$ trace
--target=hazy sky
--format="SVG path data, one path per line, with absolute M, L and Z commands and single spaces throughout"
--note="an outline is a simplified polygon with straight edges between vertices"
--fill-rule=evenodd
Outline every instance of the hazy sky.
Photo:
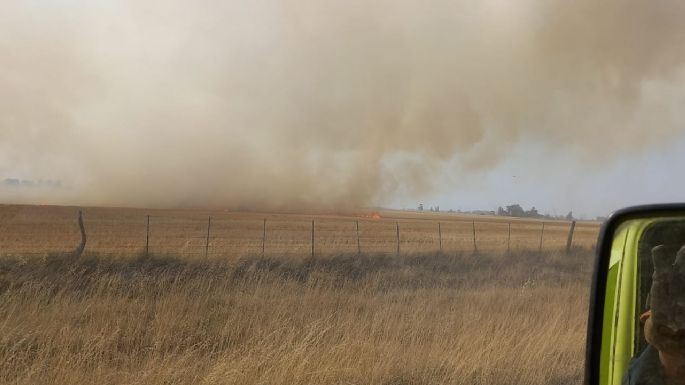
M 452 209 L 473 210 L 480 209 L 493 210 L 497 207 L 518 203 L 527 209 L 534 205 L 540 212 L 563 216 L 571 209 L 576 217 L 592 219 L 598 216 L 605 216 L 614 210 L 631 205 L 654 203 L 684 202 L 685 181 L 682 170 L 685 165 L 685 133 L 668 144 L 641 152 L 628 151 L 613 159 L 588 165 L 573 159 L 573 155 L 558 153 L 550 153 L 544 147 L 533 145 L 519 145 L 512 155 L 488 172 L 467 176 L 468 183 L 457 184 L 454 190 L 445 189 L 425 196 L 418 201 L 409 197 L 400 197 L 390 202 L 397 207 L 414 208 L 420 200 L 427 207 L 438 205 L 445 210 Z
M 0 179 L 61 180 L 61 188 L 47 183 L 32 187 L 0 185 L 0 202 L 173 207 L 183 206 L 245 209 L 372 206 L 415 207 L 417 203 L 459 209 L 491 209 L 516 202 L 549 213 L 597 216 L 627 204 L 680 200 L 684 183 L 678 173 L 685 160 L 680 151 L 685 146 L 685 3 L 678 0 L 519 0 L 376 0 L 252 0 L 204 1 L 158 0 L 13 0 L 0 2 Z

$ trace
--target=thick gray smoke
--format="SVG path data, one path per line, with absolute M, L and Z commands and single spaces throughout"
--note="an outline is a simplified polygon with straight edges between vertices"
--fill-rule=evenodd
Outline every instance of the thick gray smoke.
M 683 132 L 685 91 L 685 3 L 677 0 L 574 0 L 409 1 L 314 0 L 214 1 L 146 0 L 106 1 L 51 0 L 47 1 L 8 1 L 0 3 L 0 177 L 62 180 L 62 190 L 3 198 L 36 202 L 152 206 L 291 207 L 301 205 L 367 205 L 398 189 L 417 194 L 432 190 L 436 175 L 455 167 L 460 170 L 486 170 L 504 159 L 514 144 L 532 140 L 560 151 L 570 151 L 589 163 L 609 159 L 620 151 L 652 148 Z

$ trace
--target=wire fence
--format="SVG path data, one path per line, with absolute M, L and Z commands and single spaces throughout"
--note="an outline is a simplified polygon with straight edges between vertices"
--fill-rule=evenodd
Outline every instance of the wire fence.
M 324 256 L 344 254 L 393 255 L 440 252 L 445 253 L 512 253 L 525 251 L 546 252 L 569 252 L 579 248 L 594 248 L 599 228 L 597 224 L 556 221 L 540 221 L 505 219 L 470 220 L 458 219 L 437 220 L 411 219 L 295 218 L 232 218 L 226 215 L 199 217 L 195 216 L 133 215 L 126 216 L 84 215 L 84 226 L 87 239 L 84 252 L 88 254 L 109 255 L 171 255 L 208 258 L 213 257 L 269 256 Z M 0 221 L 0 255 L 45 255 L 74 252 L 81 238 L 76 218 L 57 218 L 31 217 Z

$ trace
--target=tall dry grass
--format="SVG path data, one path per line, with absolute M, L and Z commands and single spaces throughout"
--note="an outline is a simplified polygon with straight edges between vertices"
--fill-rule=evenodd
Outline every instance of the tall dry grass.
M 347 256 L 313 259 L 244 259 L 233 263 L 169 258 L 126 259 L 90 257 L 70 262 L 56 258 L 8 258 L 0 260 L 0 384 L 369 384 L 388 385 L 433 384 L 580 384 L 591 255 L 572 256 L 523 254 L 507 257 L 430 255 L 395 257 L 365 257 Z

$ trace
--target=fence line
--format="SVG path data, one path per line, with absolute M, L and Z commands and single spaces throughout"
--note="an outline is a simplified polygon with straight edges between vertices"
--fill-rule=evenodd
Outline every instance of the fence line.
M 203 226 L 199 226 L 199 219 L 185 218 L 153 217 L 146 215 L 144 223 L 120 221 L 110 221 L 102 219 L 87 220 L 89 235 L 87 245 L 84 229 L 82 243 L 77 250 L 107 254 L 103 250 L 113 250 L 111 254 L 139 251 L 145 255 L 160 254 L 203 255 L 208 258 L 211 254 L 224 255 L 234 254 L 232 243 L 252 244 L 250 232 L 254 231 L 251 219 L 235 219 L 213 220 L 212 216 L 207 217 L 206 234 L 200 235 Z M 412 249 L 417 252 L 445 252 L 445 242 L 454 245 L 463 244 L 463 237 L 458 232 L 445 239 L 443 224 L 456 225 L 470 223 L 472 239 L 472 251 L 478 254 L 480 246 L 485 250 L 506 242 L 506 254 L 512 253 L 512 232 L 515 222 L 478 221 L 480 230 L 476 228 L 476 220 L 453 220 L 446 222 L 437 221 L 437 229 L 431 231 L 413 229 L 424 224 L 425 220 L 403 220 L 403 230 L 398 219 L 395 223 L 395 255 L 410 253 Z M 375 236 L 369 235 L 369 230 L 362 231 L 359 220 L 321 219 L 318 227 L 315 219 L 311 221 L 310 255 L 313 259 L 319 249 L 319 254 L 325 254 L 327 248 L 340 247 L 344 250 L 346 245 L 352 242 L 358 255 L 388 253 L 382 249 L 388 242 L 383 233 L 388 230 L 376 228 Z M 275 244 L 280 244 L 279 254 L 301 254 L 298 223 L 303 221 L 274 220 L 270 232 L 283 232 L 285 236 L 268 237 Z M 562 238 L 566 238 L 565 247 L 560 246 L 559 251 L 571 252 L 574 247 L 574 235 L 576 231 L 576 221 L 553 223 L 541 222 L 537 251 L 542 253 L 545 242 L 549 237 L 546 232 L 546 224 L 558 228 L 568 225 L 568 232 L 555 241 L 563 245 Z M 68 250 L 68 246 L 43 245 L 25 247 L 13 254 L 30 255 L 41 255 Z M 262 218 L 261 224 L 261 256 L 265 257 L 267 253 L 267 218 Z M 104 241 L 94 234 L 105 234 L 111 237 L 116 231 L 127 233 L 128 237 L 121 236 L 115 237 L 115 243 Z M 144 246 L 135 241 L 138 225 L 144 232 Z M 241 223 L 238 230 L 242 236 L 231 237 L 231 223 Z M 391 223 L 386 220 L 370 220 L 365 223 L 384 227 Z M 531 223 L 521 223 L 522 231 L 530 232 Z M 0 239 L 0 249 L 5 255 L 10 248 L 4 246 Z M 466 251 L 461 247 L 451 247 L 446 251 Z M 84 217 L 79 213 L 78 224 L 82 229 Z M 353 228 L 347 229 L 342 226 L 347 222 L 354 224 Z M 499 236 L 497 228 L 505 225 L 506 229 Z M 192 251 L 196 247 L 203 247 L 203 251 Z M 325 228 L 336 224 L 336 229 Z M 530 246 L 522 250 L 533 251 Z M 352 230 L 355 237 L 349 237 Z M 163 245 L 157 247 L 154 241 Z M 169 246 L 170 250 L 165 250 L 164 246 Z M 522 235 L 521 239 L 531 238 Z M 155 233 L 154 228 L 162 230 Z

